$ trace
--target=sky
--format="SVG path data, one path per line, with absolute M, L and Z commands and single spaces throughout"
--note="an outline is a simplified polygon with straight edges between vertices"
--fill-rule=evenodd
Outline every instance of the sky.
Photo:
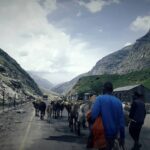
M 150 0 L 0 0 L 0 47 L 12 57 L 27 71 L 31 71 L 43 78 L 47 79 L 54 84 L 58 84 L 70 80 L 78 75 L 91 70 L 98 60 L 105 56 L 133 43 L 150 29 Z

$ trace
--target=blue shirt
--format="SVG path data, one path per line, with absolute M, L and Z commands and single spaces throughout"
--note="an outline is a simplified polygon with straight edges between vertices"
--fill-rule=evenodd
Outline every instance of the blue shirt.
M 125 138 L 125 126 L 123 110 L 121 101 L 117 98 L 116 97 L 111 95 L 105 94 L 106 95 L 99 96 L 97 97 L 92 109 L 91 119 L 94 121 L 97 117 L 101 115 L 104 127 L 105 133 L 106 138 L 115 138 L 120 132 L 120 138 L 123 139 Z

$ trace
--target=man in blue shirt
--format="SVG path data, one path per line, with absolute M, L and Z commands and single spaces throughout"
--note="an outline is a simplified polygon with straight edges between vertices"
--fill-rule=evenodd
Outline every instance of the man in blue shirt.
M 101 115 L 105 132 L 105 135 L 107 143 L 107 150 L 112 150 L 114 144 L 114 140 L 120 135 L 120 143 L 123 147 L 124 143 L 125 135 L 125 124 L 123 110 L 121 101 L 119 99 L 112 95 L 113 90 L 113 86 L 111 82 L 106 82 L 104 85 L 103 91 L 103 95 L 97 97 L 92 109 L 91 119 L 92 119 L 93 123 L 99 115 L 100 117 Z

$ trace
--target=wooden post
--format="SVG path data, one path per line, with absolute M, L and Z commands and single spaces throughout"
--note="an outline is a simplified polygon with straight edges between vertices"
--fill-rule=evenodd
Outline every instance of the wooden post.
M 3 111 L 4 113 L 5 105 L 5 89 L 4 87 L 2 91 L 3 99 Z

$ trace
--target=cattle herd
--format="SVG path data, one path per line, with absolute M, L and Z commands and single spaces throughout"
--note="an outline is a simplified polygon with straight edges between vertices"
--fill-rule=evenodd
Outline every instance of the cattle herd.
M 85 101 L 76 101 L 58 100 L 49 102 L 46 106 L 46 102 L 39 100 L 35 100 L 37 101 L 32 102 L 35 109 L 35 116 L 40 116 L 40 119 L 43 120 L 46 112 L 47 119 L 48 123 L 51 123 L 52 119 L 59 119 L 63 117 L 63 113 L 65 109 L 67 111 L 67 115 L 68 125 L 70 127 L 70 131 L 73 132 L 74 132 L 79 135 L 80 135 L 80 129 L 82 128 L 86 128 L 87 126 L 86 119 L 86 115 L 91 108 L 92 103 L 89 100 Z

